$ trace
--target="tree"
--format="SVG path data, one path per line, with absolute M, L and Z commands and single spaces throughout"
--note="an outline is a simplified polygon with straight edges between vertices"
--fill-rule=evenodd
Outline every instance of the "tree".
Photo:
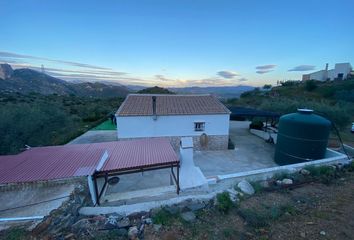
M 167 89 L 156 86 L 155 87 L 147 88 L 141 90 L 136 93 L 143 94 L 175 94 L 175 93 Z
M 305 82 L 305 89 L 308 91 L 312 91 L 318 87 L 316 81 L 312 80 L 309 80 Z
M 270 84 L 265 84 L 263 87 L 263 89 L 271 89 L 272 87 L 272 85 Z

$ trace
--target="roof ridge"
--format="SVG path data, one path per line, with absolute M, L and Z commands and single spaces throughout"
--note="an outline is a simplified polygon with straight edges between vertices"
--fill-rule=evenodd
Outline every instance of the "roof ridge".
M 172 96 L 170 97 L 177 96 L 211 96 L 213 95 L 208 93 L 202 94 L 144 94 L 132 93 L 127 95 L 129 96 L 127 97 L 132 96 Z

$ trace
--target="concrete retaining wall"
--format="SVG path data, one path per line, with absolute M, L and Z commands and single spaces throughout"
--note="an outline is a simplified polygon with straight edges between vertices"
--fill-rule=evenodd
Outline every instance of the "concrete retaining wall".
M 37 188 L 48 187 L 69 184 L 75 184 L 87 185 L 87 179 L 84 177 L 75 177 L 73 178 L 61 179 L 46 181 L 27 182 L 23 183 L 15 183 L 1 184 L 0 187 L 0 192 L 10 191 L 21 190 Z
M 217 175 L 218 184 L 224 187 L 233 187 L 235 184 L 235 182 L 245 179 L 249 181 L 254 181 L 265 180 L 270 178 L 274 176 L 275 174 L 284 172 L 289 173 L 293 173 L 308 166 L 318 166 L 327 165 L 342 164 L 346 164 L 351 163 L 347 156 L 338 152 L 328 149 L 326 155 L 331 157 L 324 159 L 301 163 L 281 166 L 274 167 L 242 172 L 238 173 L 223 175 Z
M 342 164 L 346 164 L 351 161 L 343 154 L 328 149 L 327 154 L 328 158 L 314 161 L 290 165 L 267 168 L 256 170 L 224 175 L 219 175 L 216 177 L 216 181 L 209 181 L 209 190 L 203 189 L 202 193 L 199 191 L 187 191 L 181 195 L 174 197 L 167 197 L 167 199 L 152 201 L 146 195 L 146 201 L 138 203 L 109 207 L 84 207 L 80 209 L 80 214 L 85 215 L 95 215 L 112 213 L 114 212 L 127 215 L 143 211 L 148 211 L 152 209 L 167 205 L 177 204 L 183 201 L 190 200 L 204 201 L 214 198 L 217 194 L 235 186 L 239 182 L 244 179 L 251 181 L 265 180 L 272 177 L 277 173 L 286 172 L 290 173 L 298 171 L 307 166 L 314 165 L 319 166 L 323 165 Z

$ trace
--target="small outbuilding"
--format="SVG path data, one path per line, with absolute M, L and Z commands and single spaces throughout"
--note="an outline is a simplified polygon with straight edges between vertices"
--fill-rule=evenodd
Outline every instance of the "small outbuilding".
M 109 178 L 113 176 L 162 169 L 171 169 L 171 175 L 176 186 L 177 193 L 179 193 L 179 174 L 180 160 L 176 153 L 167 139 L 158 138 L 150 140 L 145 139 L 139 140 L 107 142 L 99 143 L 41 147 L 31 148 L 17 155 L 0 156 L 0 188 L 12 187 L 18 185 L 23 186 L 27 185 L 46 184 L 57 182 L 71 182 L 77 180 L 83 181 L 87 180 L 93 203 L 99 205 L 101 197 L 108 185 Z
M 215 97 L 209 94 L 203 95 L 184 95 L 150 94 L 129 94 L 116 113 L 118 140 L 129 139 L 163 137 L 169 139 L 175 150 L 179 149 L 180 141 L 182 137 L 192 137 L 195 150 L 222 150 L 227 149 L 229 136 L 229 125 L 230 111 Z

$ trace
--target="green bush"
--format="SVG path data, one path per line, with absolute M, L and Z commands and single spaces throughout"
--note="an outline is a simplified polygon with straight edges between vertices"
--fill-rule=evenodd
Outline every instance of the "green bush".
M 11 229 L 6 231 L 6 239 L 9 240 L 23 240 L 27 238 L 28 232 L 27 233 L 24 229 L 18 228 L 13 228 Z
M 308 91 L 312 91 L 316 89 L 318 87 L 316 81 L 312 80 L 309 80 L 305 82 L 305 89 Z
M 311 176 L 316 179 L 320 180 L 321 182 L 326 184 L 330 183 L 333 179 L 337 177 L 337 173 L 335 168 L 331 166 L 308 166 L 304 168 L 309 171 Z
M 262 130 L 264 125 L 262 121 L 258 120 L 255 120 L 251 122 L 249 128 L 252 129 Z
M 231 200 L 228 192 L 225 192 L 217 194 L 217 205 L 216 205 L 218 210 L 223 213 L 228 213 L 229 211 L 233 206 L 233 202 Z
M 257 207 L 257 209 L 239 209 L 238 214 L 251 226 L 255 228 L 260 228 L 267 227 L 271 224 L 271 220 L 272 221 L 278 220 L 281 217 L 287 212 L 290 214 L 296 214 L 296 209 L 292 206 L 288 204 L 284 204 L 286 205 L 279 205 L 265 206 Z
M 171 224 L 173 218 L 174 220 L 175 216 L 176 215 L 174 215 L 162 208 L 161 210 L 160 210 L 153 216 L 152 217 L 153 222 L 156 224 L 168 225 Z
M 258 107 L 260 109 L 272 111 L 277 112 L 281 114 L 286 114 L 296 112 L 298 108 L 304 108 L 304 107 L 312 109 L 324 116 L 326 118 L 332 121 L 340 128 L 346 128 L 351 121 L 351 117 L 354 113 L 354 108 L 351 104 L 347 102 L 329 103 L 324 100 L 313 101 L 301 99 L 282 98 L 280 102 L 279 99 L 267 99 L 266 101 L 262 101 Z
M 240 209 L 238 213 L 249 225 L 255 228 L 260 228 L 269 226 L 270 216 L 268 216 L 263 212 L 250 209 Z
M 262 191 L 263 190 L 263 186 L 261 185 L 259 181 L 255 181 L 257 182 L 252 182 L 250 183 L 254 189 L 256 193 L 258 193 Z

